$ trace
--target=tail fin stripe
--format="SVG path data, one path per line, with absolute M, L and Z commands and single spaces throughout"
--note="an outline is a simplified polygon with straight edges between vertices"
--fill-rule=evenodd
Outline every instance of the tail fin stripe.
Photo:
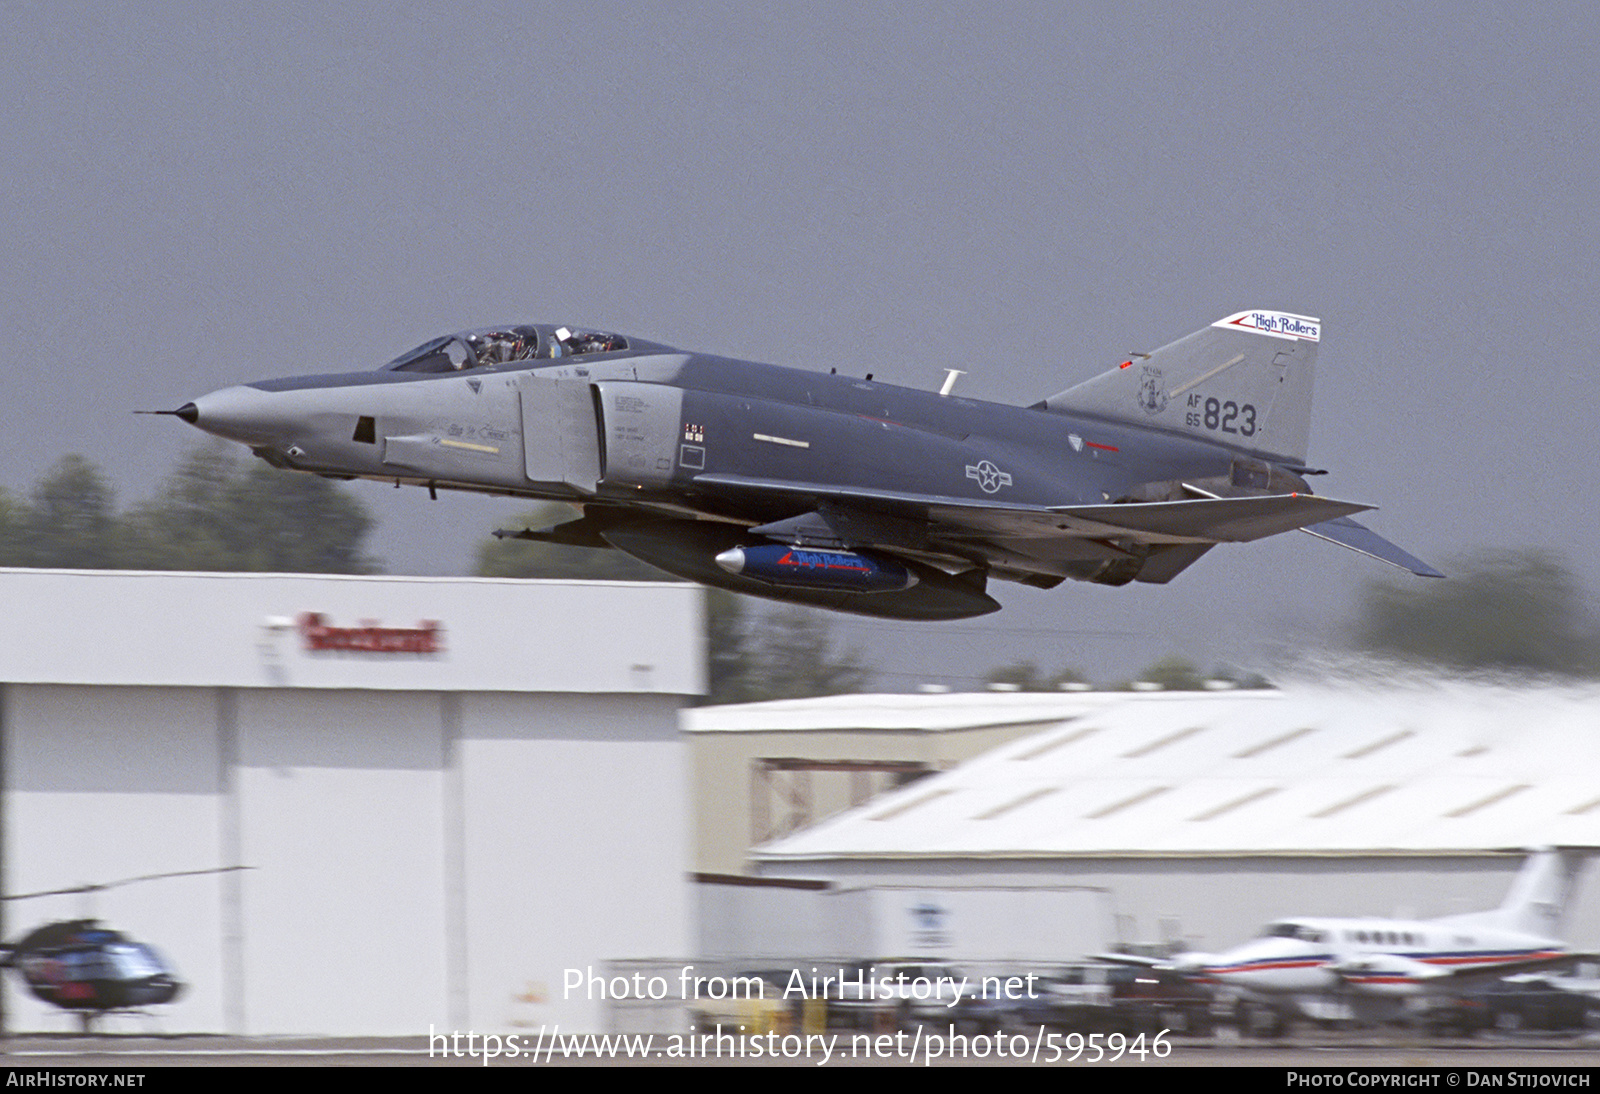
M 1196 378 L 1172 390 L 1169 394 L 1169 398 L 1175 398 L 1237 364 L 1244 360 L 1245 356 L 1242 352 L 1231 359 Z

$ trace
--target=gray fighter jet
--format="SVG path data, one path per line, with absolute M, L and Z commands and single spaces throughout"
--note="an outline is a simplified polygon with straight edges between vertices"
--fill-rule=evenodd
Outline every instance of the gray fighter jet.
M 953 395 L 954 371 L 938 393 L 691 352 L 602 332 L 538 325 L 486 328 L 433 339 L 374 371 L 260 381 L 208 394 L 170 413 L 208 432 L 242 443 L 273 465 L 328 476 L 565 501 L 581 507 L 582 517 L 549 529 L 505 534 L 564 544 L 619 549 L 679 576 L 743 593 L 866 615 L 908 619 L 955 619 L 998 610 L 985 588 L 990 577 L 1049 589 L 1068 578 L 1113 585 L 1168 582 L 1218 543 L 1246 541 L 1298 529 L 1427 577 L 1439 572 L 1349 518 L 1370 506 L 1315 496 L 1307 483 L 1307 439 L 1320 320 L 1274 311 L 1247 310 L 1024 408 Z

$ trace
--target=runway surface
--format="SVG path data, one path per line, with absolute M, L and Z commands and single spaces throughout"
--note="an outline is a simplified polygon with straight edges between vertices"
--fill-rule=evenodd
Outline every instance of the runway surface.
M 1492 1035 L 1469 1040 L 1421 1040 L 1364 1032 L 1314 1034 L 1285 1043 L 1244 1041 L 1229 1037 L 1172 1040 L 1166 1057 L 1125 1055 L 1118 1061 L 1087 1062 L 1087 1051 L 1077 1060 L 995 1050 L 994 1042 L 931 1056 L 925 1042 L 917 1052 L 910 1041 L 851 1052 L 848 1038 L 835 1044 L 833 1053 L 765 1051 L 755 1055 L 750 1044 L 717 1052 L 672 1055 L 661 1034 L 646 1055 L 634 1041 L 624 1050 L 597 1052 L 578 1043 L 543 1054 L 520 1051 L 515 1059 L 500 1054 L 486 1063 L 480 1053 L 430 1051 L 427 1038 L 245 1038 L 203 1036 L 129 1037 L 16 1037 L 0 1043 L 0 1068 L 87 1068 L 127 1069 L 221 1066 L 429 1066 L 460 1067 L 631 1066 L 886 1066 L 899 1062 L 909 1066 L 1053 1066 L 1082 1068 L 1242 1066 L 1328 1068 L 1567 1068 L 1600 1066 L 1600 1036 Z M 1010 1048 L 1027 1048 L 1027 1042 L 1015 1041 Z

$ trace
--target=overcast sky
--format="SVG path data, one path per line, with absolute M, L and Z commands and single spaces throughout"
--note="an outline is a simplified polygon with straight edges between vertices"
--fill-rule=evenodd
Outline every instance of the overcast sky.
M 1594 380 L 1599 16 L 1592 5 L 1411 5 L 1325 13 L 1326 5 L 1005 5 L 457 4 L 106 7 L 9 3 L 0 44 L 0 144 L 10 177 L 0 196 L 0 237 L 9 260 L 0 311 L 10 350 L 0 484 L 23 490 L 63 453 L 79 451 L 109 470 L 125 503 L 148 496 L 198 434 L 173 420 L 132 417 L 242 380 L 370 367 L 439 332 L 512 320 L 592 325 L 691 348 L 935 389 L 947 367 L 964 368 L 963 394 L 1024 404 L 1247 307 L 1276 308 L 1324 318 L 1311 449 L 1320 492 L 1379 505 L 1368 524 L 1436 565 L 1475 548 L 1543 547 L 1560 553 L 1590 588 L 1600 587 Z M 1168 587 L 997 587 L 1005 612 L 966 624 L 846 624 L 893 689 L 927 679 L 965 684 L 992 665 L 1023 658 L 1115 676 L 1168 652 L 1253 664 L 1338 637 L 1364 584 L 1387 568 L 1303 535 L 1216 550 Z M 354 485 L 381 522 L 373 547 L 393 572 L 466 573 L 476 540 L 520 511 L 517 503 Z

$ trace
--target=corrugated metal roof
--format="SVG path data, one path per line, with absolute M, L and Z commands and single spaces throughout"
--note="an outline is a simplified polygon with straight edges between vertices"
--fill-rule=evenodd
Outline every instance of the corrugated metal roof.
M 762 861 L 856 857 L 1011 857 L 1174 854 L 1429 853 L 1553 844 L 1600 845 L 1600 690 L 1524 689 L 1457 683 L 1392 687 L 1295 687 L 1282 691 L 1087 694 L 1064 697 L 1058 724 L 757 850 Z M 1025 696 L 856 697 L 865 712 L 913 698 L 922 721 L 940 722 L 930 707 L 951 703 L 945 724 L 995 724 Z M 815 713 L 822 723 L 861 725 L 865 716 L 848 714 L 848 697 L 839 697 Z M 792 703 L 783 716 L 799 723 L 804 709 Z

